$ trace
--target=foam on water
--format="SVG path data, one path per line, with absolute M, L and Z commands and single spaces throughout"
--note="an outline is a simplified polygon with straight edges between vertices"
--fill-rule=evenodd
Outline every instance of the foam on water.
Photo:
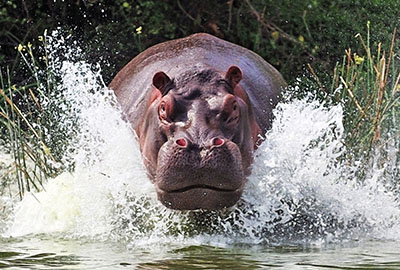
M 19 236 L 28 234 L 57 233 L 64 237 L 82 237 L 126 242 L 128 246 L 146 245 L 153 242 L 166 242 L 177 241 L 195 244 L 211 243 L 217 245 L 236 243 L 273 243 L 287 241 L 314 242 L 338 241 L 363 237 L 385 238 L 399 240 L 400 209 L 396 197 L 384 184 L 380 170 L 372 167 L 367 180 L 361 183 L 354 176 L 357 168 L 337 161 L 345 149 L 342 143 L 343 129 L 342 123 L 343 113 L 340 105 L 326 108 L 318 102 L 306 99 L 280 104 L 275 112 L 276 118 L 272 129 L 268 133 L 265 141 L 256 152 L 252 173 L 241 201 L 234 208 L 218 211 L 191 211 L 181 212 L 167 209 L 158 202 L 154 189 L 146 174 L 135 135 L 128 124 L 121 120 L 121 115 L 112 92 L 105 87 L 98 68 L 94 68 L 85 63 L 58 60 L 57 68 L 62 81 L 60 86 L 73 108 L 66 110 L 79 120 L 79 136 L 72 145 L 75 168 L 72 173 L 65 172 L 54 179 L 50 179 L 42 192 L 26 195 L 22 201 L 15 204 L 9 217 L 4 236 Z

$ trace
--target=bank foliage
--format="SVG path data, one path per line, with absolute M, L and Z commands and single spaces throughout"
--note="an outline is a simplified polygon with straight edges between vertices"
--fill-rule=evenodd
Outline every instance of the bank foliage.
M 357 33 L 365 32 L 366 21 L 371 21 L 371 33 L 374 33 L 373 44 L 386 39 L 399 24 L 400 12 L 400 2 L 396 0 L 301 0 L 297 1 L 285 0 L 280 1 L 264 0 L 230 0 L 222 1 L 158 0 L 124 1 L 93 0 L 89 1 L 4 0 L 0 10 L 0 61 L 3 66 L 11 66 L 12 74 L 18 80 L 25 80 L 18 73 L 19 58 L 15 48 L 20 44 L 25 44 L 43 34 L 45 29 L 51 30 L 59 26 L 67 30 L 85 45 L 87 59 L 109 64 L 108 68 L 104 69 L 106 81 L 110 81 L 117 71 L 139 52 L 150 46 L 163 41 L 181 37 L 201 31 L 210 33 L 253 50 L 278 68 L 289 82 L 304 72 L 305 64 L 310 63 L 320 72 L 330 72 L 347 48 L 362 49 L 354 38 Z

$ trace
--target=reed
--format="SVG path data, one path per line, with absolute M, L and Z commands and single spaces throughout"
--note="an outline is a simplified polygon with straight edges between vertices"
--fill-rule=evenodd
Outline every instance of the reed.
M 54 90 L 55 86 L 54 74 L 50 70 L 46 52 L 39 60 L 35 55 L 32 44 L 29 42 L 27 46 L 19 45 L 17 48 L 28 71 L 31 82 L 21 85 L 12 84 L 12 77 L 8 69 L 4 70 L 0 70 L 0 135 L 1 149 L 11 156 L 13 161 L 9 164 L 0 164 L 0 194 L 4 193 L 7 189 L 12 197 L 18 196 L 22 198 L 23 194 L 32 190 L 39 190 L 43 188 L 43 182 L 50 177 L 57 175 L 62 167 L 62 162 L 54 153 L 56 149 L 51 149 L 48 145 L 48 125 L 53 120 L 49 118 L 49 114 L 44 111 L 41 104 L 46 98 L 46 92 Z M 46 49 L 46 35 L 39 38 L 42 47 Z M 8 188 L 16 184 L 18 188 Z
M 342 104 L 345 112 L 344 123 L 345 130 L 347 131 L 345 142 L 347 146 L 355 157 L 367 157 L 372 154 L 375 146 L 387 140 L 394 139 L 398 146 L 400 135 L 400 127 L 399 123 L 400 115 L 400 56 L 399 43 L 396 39 L 397 31 L 395 28 L 389 47 L 385 50 L 381 42 L 377 43 L 374 51 L 371 43 L 369 22 L 367 25 L 367 36 L 366 41 L 360 33 L 356 35 L 362 46 L 363 52 L 358 54 L 349 49 L 346 52 L 341 63 L 336 66 L 330 91 L 334 93 L 334 99 Z

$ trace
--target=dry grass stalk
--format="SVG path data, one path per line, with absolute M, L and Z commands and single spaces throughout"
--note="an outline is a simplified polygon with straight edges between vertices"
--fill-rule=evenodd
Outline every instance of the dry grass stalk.
M 348 92 L 350 96 L 357 108 L 364 117 L 366 117 L 366 114 L 355 97 L 355 96 L 352 91 L 343 78 L 344 77 L 340 77 L 341 82 L 342 82 L 345 87 L 345 88 Z

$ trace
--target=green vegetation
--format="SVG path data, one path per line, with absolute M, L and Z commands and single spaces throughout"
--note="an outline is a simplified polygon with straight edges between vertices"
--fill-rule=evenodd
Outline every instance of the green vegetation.
M 330 102 L 342 104 L 345 111 L 344 125 L 346 132 L 345 144 L 349 150 L 349 160 L 354 161 L 364 157 L 366 166 L 376 147 L 390 141 L 399 149 L 399 126 L 400 108 L 399 72 L 400 64 L 399 33 L 392 30 L 399 28 L 400 0 L 382 0 L 353 1 L 345 0 L 321 0 L 283 1 L 261 0 L 194 1 L 182 0 L 159 1 L 153 0 L 129 1 L 120 0 L 62 1 L 49 1 L 3 0 L 0 6 L 0 142 L 14 159 L 13 165 L 5 170 L 0 159 L 0 171 L 5 171 L 5 175 L 0 175 L 0 195 L 10 181 L 18 181 L 20 195 L 33 188 L 39 189 L 44 179 L 56 175 L 65 168 L 62 157 L 68 147 L 67 141 L 74 136 L 75 129 L 62 127 L 56 123 L 63 120 L 59 105 L 65 101 L 58 87 L 60 81 L 49 66 L 45 32 L 60 28 L 66 35 L 70 35 L 81 44 L 84 51 L 80 60 L 101 64 L 105 84 L 109 83 L 118 70 L 141 51 L 154 44 L 198 32 L 207 32 L 243 46 L 255 51 L 280 70 L 290 85 L 299 77 L 303 77 L 300 96 L 311 89 L 318 89 L 316 96 Z M 49 97 L 57 97 L 52 103 L 48 103 Z
M 343 123 L 345 131 L 345 144 L 348 150 L 346 157 L 346 162 L 356 162 L 362 160 L 361 165 L 365 169 L 358 172 L 362 178 L 373 161 L 380 169 L 384 169 L 384 173 L 391 173 L 397 175 L 395 179 L 400 177 L 399 165 L 400 161 L 400 56 L 400 49 L 396 38 L 398 34 L 395 28 L 390 43 L 386 42 L 386 46 L 379 43 L 375 45 L 371 45 L 370 22 L 367 22 L 366 40 L 360 33 L 355 36 L 363 47 L 364 51 L 357 54 L 350 48 L 346 50 L 341 63 L 337 64 L 333 71 L 332 82 L 329 89 L 322 86 L 314 72 L 315 83 L 319 85 L 320 90 L 325 93 L 331 93 L 324 98 L 329 102 L 342 104 L 344 111 Z M 390 151 L 395 152 L 397 148 L 397 152 L 388 157 Z
M 4 189 L 16 181 L 18 185 L 18 190 L 9 190 L 11 196 L 15 196 L 16 191 L 22 198 L 24 191 L 40 190 L 44 180 L 55 176 L 66 168 L 65 163 L 65 154 L 69 146 L 68 140 L 78 131 L 70 126 L 60 124 L 61 121 L 69 120 L 66 110 L 61 110 L 60 106 L 68 107 L 68 102 L 64 99 L 59 87 L 60 78 L 58 78 L 51 67 L 52 60 L 47 49 L 46 30 L 44 36 L 39 36 L 39 41 L 34 43 L 44 50 L 39 58 L 34 52 L 34 46 L 30 42 L 25 46 L 20 44 L 16 49 L 23 61 L 24 66 L 27 70 L 26 74 L 34 78 L 33 82 L 19 85 L 12 83 L 9 69 L 0 71 L 0 141 L 1 151 L 7 150 L 14 161 L 10 164 L 5 164 L 0 161 L 0 195 L 8 190 Z
M 45 29 L 51 30 L 60 27 L 68 31 L 83 44 L 87 59 L 102 64 L 105 83 L 109 82 L 119 69 L 141 50 L 160 42 L 189 35 L 196 32 L 208 32 L 255 51 L 279 69 L 289 83 L 293 82 L 297 77 L 303 74 L 307 64 L 311 64 L 320 73 L 329 74 L 346 49 L 351 48 L 356 51 L 363 49 L 353 37 L 358 33 L 364 33 L 367 20 L 371 21 L 371 31 L 374 35 L 371 44 L 376 44 L 380 41 L 386 41 L 395 27 L 398 27 L 400 15 L 400 2 L 396 0 L 299 0 L 295 1 L 287 0 L 278 1 L 268 0 L 230 0 L 224 1 L 208 0 L 200 1 L 178 0 L 144 0 L 132 1 L 118 0 L 114 1 L 102 0 L 78 1 L 50 1 L 4 0 L 0 10 L 0 61 L 2 66 L 9 66 L 11 75 L 14 82 L 24 81 L 28 78 L 19 72 L 19 56 L 15 49 L 20 44 L 26 44 L 44 33 Z M 320 78 L 329 80 L 329 75 Z
M 394 51 L 396 32 L 395 30 L 390 47 L 384 49 L 380 42 L 374 52 L 370 43 L 370 34 L 368 31 L 366 42 L 360 34 L 357 35 L 365 50 L 362 56 L 352 52 L 351 49 L 346 50 L 346 54 L 343 58 L 343 62 L 335 68 L 332 87 L 332 90 L 341 88 L 341 90 L 336 92 L 336 99 L 342 101 L 346 116 L 344 125 L 347 131 L 351 132 L 348 137 L 348 143 L 353 150 L 369 151 L 373 145 L 381 139 L 389 139 L 385 137 L 388 131 L 392 131 L 391 137 L 400 137 L 400 127 L 398 122 L 400 118 L 400 63 L 399 54 Z

